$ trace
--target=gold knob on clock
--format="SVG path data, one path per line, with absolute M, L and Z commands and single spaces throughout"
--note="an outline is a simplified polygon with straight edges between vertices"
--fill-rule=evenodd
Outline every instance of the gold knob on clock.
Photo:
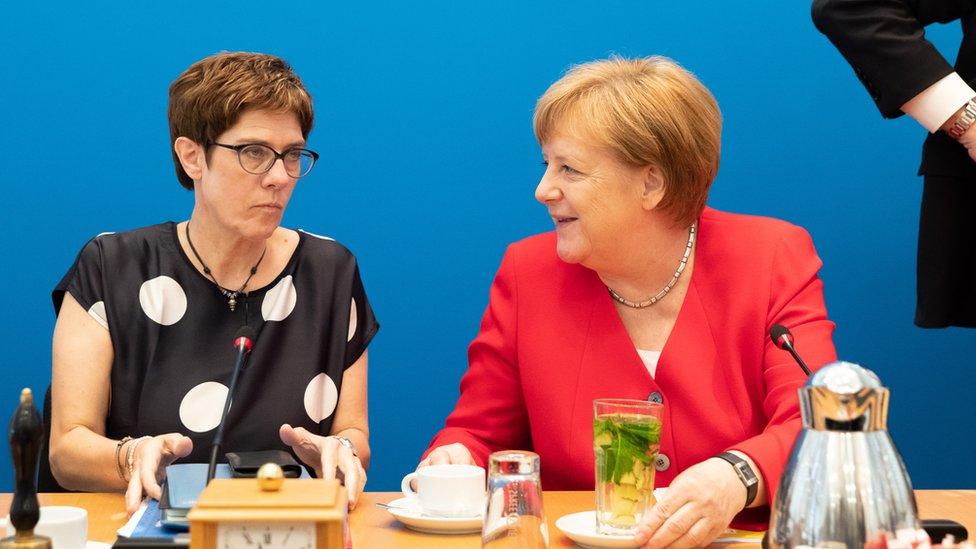
M 258 469 L 256 476 L 259 486 L 262 491 L 278 491 L 281 487 L 284 481 L 284 474 L 282 468 L 278 465 L 274 463 L 266 463 Z

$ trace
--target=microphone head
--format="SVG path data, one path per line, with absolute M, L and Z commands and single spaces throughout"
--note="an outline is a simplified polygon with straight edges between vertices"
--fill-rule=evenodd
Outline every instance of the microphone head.
M 235 348 L 238 348 L 242 346 L 246 347 L 246 348 L 249 353 L 253 346 L 253 342 L 256 337 L 256 332 L 252 327 L 244 325 L 235 333 L 234 344 Z
M 792 335 L 788 328 L 780 324 L 775 324 L 771 327 L 769 336 L 777 347 L 784 350 L 788 347 L 792 345 Z

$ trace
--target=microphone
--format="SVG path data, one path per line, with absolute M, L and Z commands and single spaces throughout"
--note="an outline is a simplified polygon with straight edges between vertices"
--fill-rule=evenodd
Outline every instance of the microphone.
M 256 333 L 251 326 L 242 326 L 235 335 L 234 345 L 237 350 L 237 355 L 227 396 L 217 430 L 213 440 L 206 482 L 208 485 L 215 475 L 217 458 L 223 437 L 226 420 L 239 378 L 247 358 L 252 349 Z
M 771 327 L 769 335 L 772 341 L 778 348 L 788 351 L 807 376 L 811 376 L 811 371 L 796 351 L 793 344 L 793 337 L 789 329 L 780 324 L 775 324 Z

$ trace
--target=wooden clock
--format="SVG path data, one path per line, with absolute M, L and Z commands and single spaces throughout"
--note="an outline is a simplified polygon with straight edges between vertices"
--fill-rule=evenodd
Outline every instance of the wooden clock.
M 344 524 L 347 507 L 347 493 L 337 480 L 305 479 L 278 479 L 214 479 L 202 492 L 196 504 L 187 516 L 190 523 L 191 549 L 342 549 L 344 545 Z

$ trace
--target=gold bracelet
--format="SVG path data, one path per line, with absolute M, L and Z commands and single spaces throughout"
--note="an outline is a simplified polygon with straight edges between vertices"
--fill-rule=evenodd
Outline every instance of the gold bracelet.
M 130 446 L 127 453 L 127 467 L 129 474 L 129 479 L 131 480 L 133 474 L 135 463 L 134 464 L 135 453 L 139 445 L 147 439 L 153 438 L 150 436 L 143 436 L 133 442 Z
M 120 459 L 121 450 L 122 446 L 134 439 L 130 436 L 124 436 L 121 440 L 117 441 L 115 452 L 115 462 L 117 467 L 117 471 L 120 478 L 123 482 L 127 482 L 124 473 L 122 462 Z

